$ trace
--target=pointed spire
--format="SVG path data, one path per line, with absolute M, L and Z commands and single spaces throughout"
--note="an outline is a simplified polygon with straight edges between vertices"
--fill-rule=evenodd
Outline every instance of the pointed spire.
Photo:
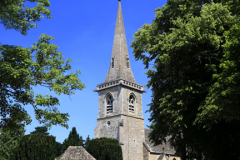
M 123 79 L 133 83 L 136 83 L 134 76 L 132 72 L 130 64 L 128 51 L 126 39 L 125 31 L 122 13 L 121 4 L 121 0 L 118 0 L 119 2 L 117 17 L 117 21 L 116 22 L 114 38 L 112 52 L 111 61 L 110 65 L 109 70 L 105 79 L 105 81 L 104 83 L 120 79 Z

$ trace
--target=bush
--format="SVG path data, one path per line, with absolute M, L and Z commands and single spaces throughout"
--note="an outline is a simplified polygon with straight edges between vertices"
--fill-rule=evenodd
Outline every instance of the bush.
M 92 156 L 98 160 L 122 160 L 122 150 L 120 145 L 119 144 L 118 140 L 110 138 L 108 138 L 102 137 L 104 138 L 98 138 L 90 140 L 86 148 L 86 149 Z
M 35 160 L 53 160 L 56 155 L 56 143 L 55 139 L 56 137 L 44 135 L 42 134 L 37 135 L 35 134 L 31 134 L 29 135 L 24 135 L 20 140 L 18 143 L 17 147 L 13 150 L 13 155 L 11 158 L 11 160 Z

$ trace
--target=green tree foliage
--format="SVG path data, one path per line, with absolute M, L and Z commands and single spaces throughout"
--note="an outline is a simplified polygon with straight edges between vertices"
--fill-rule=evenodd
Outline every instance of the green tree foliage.
M 91 140 L 89 136 L 89 134 L 86 139 L 83 147 L 86 149 L 88 144 L 89 144 L 90 140 Z
M 47 87 L 50 91 L 54 91 L 57 95 L 64 94 L 69 95 L 75 93 L 75 90 L 81 90 L 85 87 L 78 78 L 80 71 L 66 75 L 64 73 L 71 69 L 70 59 L 64 60 L 62 53 L 58 51 L 58 46 L 49 42 L 55 38 L 42 34 L 39 39 L 30 47 L 22 48 L 24 47 L 4 44 L 0 44 L 0 104 L 1 109 L 0 116 L 3 117 L 0 124 L 0 128 L 7 130 L 14 130 L 18 131 L 23 125 L 23 124 L 16 124 L 16 120 L 28 125 L 32 121 L 27 113 L 21 105 L 32 105 L 35 111 L 35 116 L 39 123 L 43 123 L 48 127 L 59 124 L 64 127 L 68 128 L 67 123 L 69 115 L 60 113 L 56 108 L 52 109 L 52 107 L 60 104 L 58 98 L 50 95 L 37 94 L 33 92 L 33 86 L 38 86 Z M 20 32 L 21 34 L 26 35 L 28 30 L 37 26 L 36 22 L 41 20 L 45 16 L 51 19 L 51 14 L 48 8 L 50 4 L 48 0 L 32 0 L 27 3 L 34 3 L 36 7 L 29 7 L 24 4 L 26 4 L 25 0 L 4 0 L 0 2 L 0 23 L 3 24 L 6 29 L 14 29 Z M 47 107 L 43 110 L 36 107 L 38 106 Z
M 37 134 L 49 135 L 49 133 L 47 133 L 48 129 L 46 126 L 41 126 L 43 127 L 35 127 L 35 131 L 34 131 L 29 134 L 36 134 L 39 135 Z M 61 143 L 57 142 L 56 143 L 56 156 L 59 157 L 62 153 L 62 149 L 63 145 Z
M 74 127 L 73 126 L 72 131 L 70 131 L 68 138 L 64 140 L 62 149 L 62 153 L 70 146 L 82 146 L 84 141 L 83 142 L 81 135 L 80 137 L 76 130 L 76 127 Z
M 13 131 L 4 131 L 0 129 L 0 159 L 3 160 L 9 160 L 11 158 L 13 149 L 15 149 L 16 148 L 21 137 L 25 135 L 24 134 L 26 130 L 25 131 L 23 127 L 22 130 L 14 133 Z
M 239 33 L 239 7 L 240 5 L 239 0 L 225 1 L 189 0 L 168 0 L 165 6 L 155 10 L 156 16 L 152 23 L 143 25 L 135 34 L 132 44 L 134 55 L 137 60 L 143 60 L 145 67 L 149 69 L 146 73 L 150 79 L 146 86 L 151 88 L 153 93 L 149 111 L 151 114 L 149 119 L 152 123 L 151 127 L 153 130 L 150 134 L 150 138 L 156 145 L 166 141 L 165 137 L 171 135 L 170 143 L 176 150 L 183 160 L 195 158 L 200 159 L 239 159 L 238 149 L 240 148 L 240 123 L 239 119 L 240 111 L 239 104 L 240 106 L 240 78 Z
M 84 141 L 81 135 L 79 138 L 80 139 L 80 143 L 79 146 L 84 146 L 85 139 Z
M 40 21 L 45 15 L 47 18 L 51 18 L 51 14 L 50 10 L 46 7 L 50 6 L 49 0 L 32 0 L 29 2 L 36 3 L 36 7 L 29 7 L 25 5 L 25 0 L 1 0 L 0 3 L 0 23 L 2 23 L 6 29 L 14 29 L 24 35 L 26 35 L 28 30 L 31 28 L 33 28 L 37 27 L 37 24 L 33 22 L 35 22 Z
M 13 152 L 13 156 L 11 159 L 11 160 L 15 160 L 20 158 L 21 156 L 22 158 L 23 159 L 28 159 L 43 160 L 41 159 L 47 160 L 54 159 L 56 156 L 56 149 L 55 145 L 56 145 L 55 137 L 53 136 L 46 135 L 42 134 L 28 134 L 30 135 L 26 135 L 21 138 L 18 145 L 14 151 Z
M 29 133 L 32 134 L 38 134 L 49 135 L 49 133 L 47 133 L 48 129 L 46 126 L 41 126 L 43 127 L 35 127 L 35 131 Z
M 98 160 L 121 160 L 123 159 L 122 154 L 122 150 L 120 145 L 119 144 L 118 140 L 109 138 L 101 137 L 103 138 L 98 138 L 90 140 L 88 144 L 86 149 L 92 156 Z
M 56 143 L 56 156 L 58 157 L 62 154 L 62 150 L 63 146 L 61 143 L 57 142 Z

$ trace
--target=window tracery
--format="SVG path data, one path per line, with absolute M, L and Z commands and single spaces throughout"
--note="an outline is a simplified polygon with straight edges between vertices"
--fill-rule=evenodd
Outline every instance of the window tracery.
M 113 111 L 113 99 L 111 95 L 108 95 L 106 100 L 107 102 L 107 114 L 110 113 L 114 112 Z

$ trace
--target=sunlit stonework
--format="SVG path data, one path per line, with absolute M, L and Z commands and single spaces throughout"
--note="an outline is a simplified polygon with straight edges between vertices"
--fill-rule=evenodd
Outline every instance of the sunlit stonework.
M 118 139 L 123 151 L 123 160 L 160 160 L 166 159 L 173 160 L 174 156 L 174 150 L 170 148 L 168 144 L 164 145 L 154 146 L 149 142 L 148 135 L 151 131 L 148 129 L 144 129 L 144 121 L 142 111 L 142 93 L 146 92 L 141 84 L 137 84 L 131 68 L 128 51 L 121 7 L 121 2 L 119 0 L 119 4 L 115 29 L 114 39 L 111 58 L 109 56 L 110 64 L 104 83 L 97 85 L 95 92 L 98 92 L 99 98 L 97 125 L 95 129 L 95 138 L 105 137 Z

